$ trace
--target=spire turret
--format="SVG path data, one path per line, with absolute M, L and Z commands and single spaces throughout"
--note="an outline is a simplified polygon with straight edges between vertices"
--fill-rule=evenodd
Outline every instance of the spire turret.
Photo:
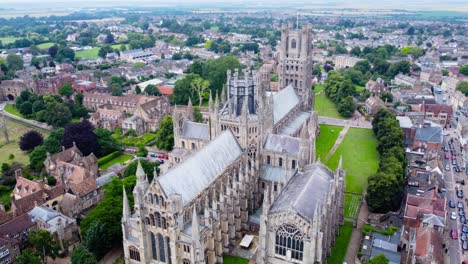
M 131 215 L 131 213 L 128 198 L 126 192 L 125 187 L 123 187 L 123 213 L 122 222 L 124 222 L 128 221 Z

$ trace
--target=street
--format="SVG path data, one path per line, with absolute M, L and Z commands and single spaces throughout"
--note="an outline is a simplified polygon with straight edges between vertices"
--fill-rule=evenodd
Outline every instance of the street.
M 449 263 L 461 263 L 462 259 L 466 259 L 463 252 L 460 239 L 462 232 L 461 233 L 462 225 L 458 213 L 457 208 L 450 208 L 447 204 L 447 224 L 446 226 L 447 230 L 445 238 L 446 244 L 448 247 Z M 467 190 L 466 185 L 462 185 L 458 183 L 465 178 L 465 171 L 463 170 L 459 173 L 455 171 L 451 162 L 451 159 L 446 159 L 445 155 L 450 152 L 450 148 L 448 152 L 441 151 L 441 162 L 442 160 L 444 165 L 441 169 L 444 171 L 447 194 L 447 202 L 452 201 L 456 203 L 460 200 L 456 197 L 456 189 L 463 189 L 465 195 Z M 452 132 L 449 135 L 444 137 L 444 146 L 448 146 L 448 143 L 453 139 L 454 148 L 457 153 L 456 157 L 457 163 L 460 167 L 464 167 L 465 165 L 460 153 L 460 144 Z M 457 230 L 458 235 L 458 239 L 454 239 L 450 238 L 450 233 L 452 229 Z M 457 214 L 457 219 L 453 220 L 449 217 L 453 211 Z M 466 194 L 461 200 L 465 206 L 467 205 L 464 201 Z M 449 163 L 449 172 L 444 168 Z

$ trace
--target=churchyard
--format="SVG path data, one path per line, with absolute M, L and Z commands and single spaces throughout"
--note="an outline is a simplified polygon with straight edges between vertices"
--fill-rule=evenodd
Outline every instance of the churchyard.
M 346 119 L 346 118 L 340 115 L 335 105 L 326 95 L 322 85 L 316 85 L 315 88 L 315 110 L 320 116 L 324 116 L 329 117 L 341 119 Z
M 343 226 L 341 226 L 339 230 L 339 234 L 336 240 L 335 244 L 332 249 L 331 256 L 327 258 L 327 263 L 332 264 L 342 264 L 345 258 L 349 242 L 350 239 L 353 231 L 353 223 L 348 221 L 346 221 Z
M 322 161 L 327 155 L 332 148 L 336 141 L 339 135 L 339 134 L 343 129 L 343 127 L 327 125 L 320 125 L 320 134 L 316 142 L 316 157 L 318 160 L 319 156 Z

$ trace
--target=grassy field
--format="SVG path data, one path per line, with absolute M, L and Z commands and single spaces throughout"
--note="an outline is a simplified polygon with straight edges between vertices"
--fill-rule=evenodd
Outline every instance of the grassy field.
M 248 264 L 249 262 L 249 260 L 248 259 L 244 259 L 239 257 L 229 256 L 225 255 L 223 258 L 223 263 L 228 264 Z
M 361 202 L 361 195 L 353 194 L 349 193 L 345 193 L 344 198 L 344 217 L 347 218 L 355 218 L 358 216 L 358 212 L 359 206 Z
M 323 85 L 316 85 L 314 88 L 315 94 L 316 92 L 315 99 L 315 110 L 320 116 L 324 116 L 341 119 L 346 119 L 338 113 L 337 107 L 335 105 L 325 94 Z
M 343 226 L 340 227 L 339 231 L 339 235 L 336 239 L 336 242 L 332 249 L 331 256 L 327 258 L 327 263 L 332 264 L 341 264 L 343 263 L 345 258 L 348 245 L 351 238 L 352 233 L 353 229 L 353 223 L 351 222 L 346 221 Z
M 113 44 L 115 45 L 111 45 L 112 49 L 117 49 L 117 50 L 121 51 L 121 48 L 122 44 Z M 125 44 L 126 48 L 126 50 L 129 50 L 130 49 L 130 45 L 129 44 Z
M 6 44 L 12 43 L 20 38 L 14 37 L 0 37 L 0 41 L 5 45 Z
M 360 86 L 356 85 L 355 88 L 357 92 L 363 91 L 365 88 L 364 86 Z
M 77 58 L 94 58 L 98 57 L 99 48 L 94 48 L 89 50 L 85 50 L 77 51 L 75 54 Z
M 132 155 L 124 154 L 122 155 L 121 155 L 100 166 L 98 167 L 101 169 L 105 170 L 114 165 L 118 163 L 122 164 L 122 165 L 126 162 L 132 158 Z
M 5 163 L 10 163 L 16 161 L 25 165 L 29 164 L 29 158 L 27 153 L 20 150 L 18 144 L 19 138 L 26 132 L 32 130 L 36 130 L 42 134 L 45 138 L 48 134 L 48 133 L 44 131 L 35 129 L 14 121 L 6 119 L 5 121 L 7 126 L 10 143 L 7 144 L 5 138 L 1 132 L 0 135 L 0 164 Z M 10 160 L 10 154 L 14 154 L 14 158 Z
M 326 156 L 333 146 L 340 133 L 343 128 L 343 127 L 334 126 L 328 125 L 320 125 L 320 134 L 317 139 L 316 144 L 316 158 L 320 157 L 322 161 Z
M 9 113 L 17 116 L 25 118 L 24 117 L 18 110 L 19 109 L 16 109 L 15 105 L 9 104 L 4 107 L 4 110 Z
M 330 169 L 335 170 L 338 165 L 340 156 L 343 156 L 343 166 L 346 172 L 346 192 L 352 192 L 361 193 L 367 188 L 367 179 L 369 176 L 377 171 L 379 160 L 379 155 L 376 149 L 377 141 L 372 130 L 368 129 L 350 128 L 343 141 L 333 156 L 326 163 Z
M 48 49 L 56 44 L 57 43 L 49 42 L 45 42 L 47 43 L 43 43 L 36 46 L 40 49 Z

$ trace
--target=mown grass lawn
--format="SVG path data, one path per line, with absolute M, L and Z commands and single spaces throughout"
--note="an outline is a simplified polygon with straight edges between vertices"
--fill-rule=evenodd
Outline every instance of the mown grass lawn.
M 16 105 L 10 104 L 6 105 L 5 104 L 4 110 L 9 113 L 20 117 L 24 118 L 24 117 L 15 106 Z
M 349 192 L 362 193 L 367 187 L 367 180 L 369 176 L 377 171 L 379 160 L 379 155 L 376 149 L 377 145 L 377 141 L 372 130 L 368 129 L 350 128 L 343 141 L 333 156 L 325 163 L 330 169 L 335 170 L 338 165 L 340 156 L 343 156 L 343 166 L 346 173 L 346 191 Z
M 36 46 L 40 49 L 48 49 L 56 44 L 57 43 L 51 42 L 45 42 L 47 43 L 43 43 Z
M 44 138 L 48 136 L 48 132 L 27 126 L 12 120 L 6 119 L 5 120 L 9 137 L 10 143 L 7 144 L 3 133 L 0 133 L 0 164 L 5 163 L 11 163 L 14 161 L 27 165 L 29 164 L 29 158 L 28 153 L 20 150 L 18 145 L 19 139 L 24 133 L 31 130 L 35 130 L 41 133 Z M 10 154 L 14 155 L 14 159 L 10 159 Z
M 248 259 L 244 259 L 239 257 L 229 256 L 225 255 L 224 257 L 223 255 L 223 263 L 226 264 L 248 264 L 249 262 L 249 260 Z
M 361 203 L 361 195 L 353 194 L 349 193 L 345 193 L 344 198 L 344 217 L 347 218 L 356 218 L 358 215 L 359 211 L 358 211 L 360 203 Z
M 4 46 L 6 44 L 12 43 L 19 39 L 18 37 L 0 37 L 0 40 Z
M 323 161 L 328 153 L 332 148 L 335 143 L 337 138 L 338 138 L 340 132 L 342 131 L 343 127 L 334 126 L 328 125 L 320 125 L 320 134 L 317 139 L 316 144 L 316 156 L 317 160 L 320 157 L 322 161 Z
M 335 245 L 333 247 L 331 252 L 331 256 L 327 258 L 327 263 L 332 264 L 342 264 L 344 261 L 346 254 L 347 249 L 350 241 L 353 229 L 353 223 L 348 221 L 346 221 L 343 226 L 342 225 L 339 229 L 339 235 L 336 239 Z
M 315 95 L 315 111 L 319 114 L 317 115 L 323 116 L 341 119 L 348 119 L 340 115 L 335 104 L 327 97 L 323 89 L 324 89 L 323 85 L 317 85 L 314 87 Z
M 364 86 L 360 86 L 356 85 L 355 88 L 357 92 L 363 91 L 365 88 Z
M 122 164 L 122 165 L 126 162 L 132 158 L 132 155 L 126 154 L 122 154 L 124 155 L 121 155 L 100 166 L 98 167 L 101 169 L 106 170 L 110 167 L 118 163 Z
M 98 56 L 99 48 L 97 47 L 89 50 L 85 50 L 77 51 L 75 54 L 77 58 L 95 58 L 100 56 Z
M 115 45 L 111 45 L 112 49 L 116 49 L 120 51 L 121 51 L 121 46 L 124 45 L 125 45 L 127 51 L 128 50 L 130 49 L 130 45 L 128 44 L 113 44 Z

